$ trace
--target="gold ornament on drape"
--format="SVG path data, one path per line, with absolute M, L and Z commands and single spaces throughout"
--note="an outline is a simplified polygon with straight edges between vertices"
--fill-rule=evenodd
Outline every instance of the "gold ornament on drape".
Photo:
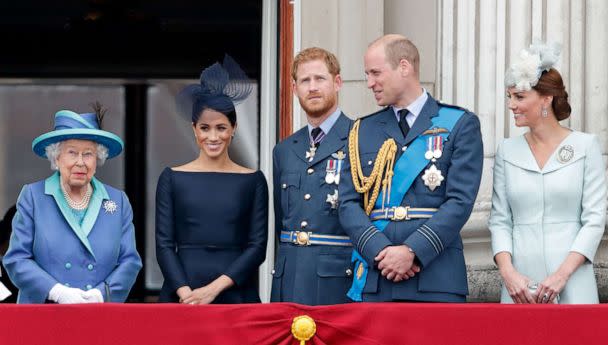
M 300 345 L 305 345 L 305 342 L 312 338 L 316 332 L 316 325 L 313 319 L 307 315 L 302 315 L 294 318 L 292 323 L 291 330 L 293 337 L 300 341 Z

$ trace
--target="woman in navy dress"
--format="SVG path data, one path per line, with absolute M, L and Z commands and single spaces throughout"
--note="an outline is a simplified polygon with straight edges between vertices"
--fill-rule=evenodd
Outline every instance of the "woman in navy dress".
M 248 169 L 237 164 L 230 159 L 228 149 L 236 129 L 236 115 L 234 104 L 245 99 L 251 91 L 251 87 L 235 61 L 226 55 L 222 66 L 217 63 L 202 71 L 200 84 L 187 86 L 178 96 L 177 103 L 181 112 L 191 116 L 194 135 L 200 150 L 199 156 L 189 163 L 164 170 L 159 178 L 156 195 L 156 245 L 157 259 L 164 277 L 164 282 L 159 298 L 161 302 L 178 302 L 188 304 L 228 303 L 247 303 L 260 302 L 257 285 L 257 273 L 259 265 L 264 261 L 267 241 L 268 189 L 265 177 L 261 172 Z

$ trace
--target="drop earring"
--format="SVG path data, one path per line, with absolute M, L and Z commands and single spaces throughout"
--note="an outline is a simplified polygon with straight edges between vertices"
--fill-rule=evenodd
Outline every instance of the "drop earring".
M 541 116 L 544 118 L 548 117 L 548 113 L 547 109 L 543 107 L 542 109 Z

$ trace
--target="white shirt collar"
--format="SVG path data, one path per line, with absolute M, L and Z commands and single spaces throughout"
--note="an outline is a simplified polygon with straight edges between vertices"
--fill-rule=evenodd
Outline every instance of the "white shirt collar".
M 410 127 L 411 127 L 421 111 L 429 97 L 427 92 L 423 87 L 422 94 L 417 98 L 412 103 L 405 107 L 409 112 L 406 118 Z M 392 107 L 398 122 L 399 120 L 399 116 L 398 112 L 404 108 L 399 108 L 395 106 L 392 106 Z

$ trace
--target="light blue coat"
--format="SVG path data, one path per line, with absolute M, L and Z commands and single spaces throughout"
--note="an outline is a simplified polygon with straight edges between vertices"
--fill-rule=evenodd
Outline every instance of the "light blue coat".
M 604 231 L 606 212 L 606 189 L 605 170 L 597 136 L 573 131 L 558 147 L 541 170 L 539 167 L 523 135 L 508 139 L 499 146 L 495 159 L 492 210 L 489 225 L 492 236 L 493 255 L 502 252 L 511 253 L 513 264 L 518 271 L 535 282 L 541 282 L 549 275 L 555 272 L 571 251 L 579 253 L 587 258 L 586 262 L 573 274 L 560 294 L 560 303 L 598 303 L 598 294 L 592 263 Z M 503 303 L 513 303 L 504 286 L 500 297 Z M 569 160 L 563 149 L 566 145 L 572 149 L 573 155 Z M 561 162 L 559 158 L 560 150 L 564 154 Z
M 101 292 L 106 302 L 124 302 L 142 266 L 141 259 L 137 252 L 132 221 L 132 209 L 127 197 L 123 192 L 104 184 L 93 178 L 92 182 L 94 190 L 88 208 L 81 225 L 73 216 L 61 192 L 59 181 L 59 173 L 55 174 L 45 180 L 24 186 L 17 201 L 17 212 L 13 221 L 13 230 L 8 251 L 3 259 L 3 263 L 11 279 L 19 289 L 18 303 L 44 303 L 51 288 L 57 283 L 85 290 L 96 288 Z

